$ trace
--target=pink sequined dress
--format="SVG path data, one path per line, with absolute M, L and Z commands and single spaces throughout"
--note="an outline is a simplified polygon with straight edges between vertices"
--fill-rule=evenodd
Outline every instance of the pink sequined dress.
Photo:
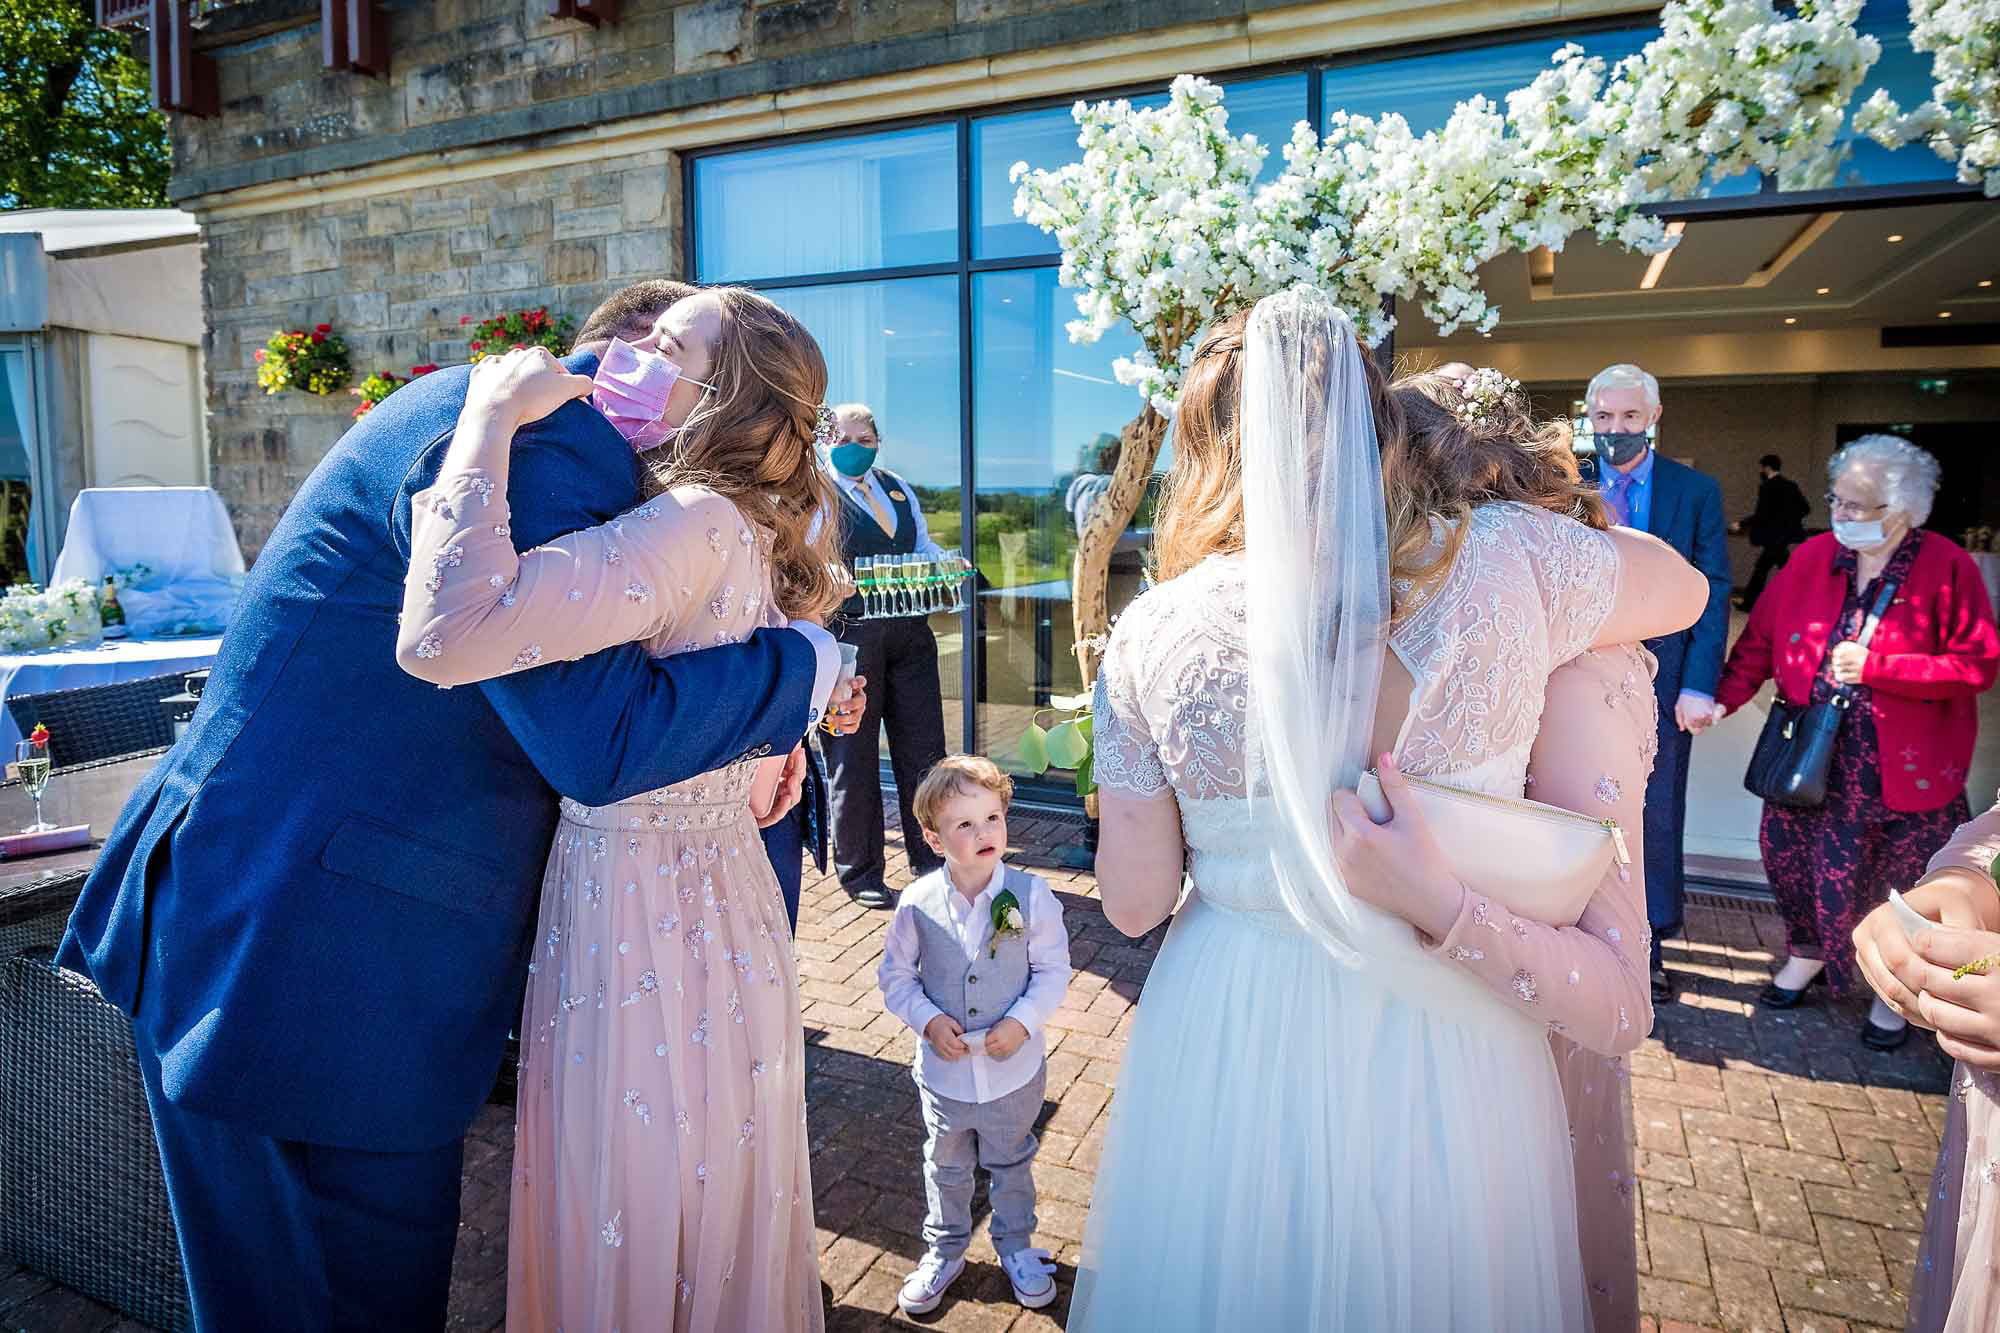
M 513 1330 L 820 1330 L 822 1318 L 804 1113 L 803 1037 L 792 943 L 779 891 L 748 805 L 756 763 L 745 763 L 605 808 L 566 801 L 546 872 L 524 1010 L 509 1246 L 508 1327 Z M 785 622 L 772 608 L 766 543 L 725 497 L 688 487 L 651 500 L 610 523 L 517 555 L 509 538 L 505 443 L 463 468 L 452 463 L 413 504 L 412 556 L 401 640 L 430 680 L 471 682 L 633 641 L 665 654 L 741 640 L 756 628 Z
M 2000 1326 L 2000 1075 L 1960 1063 L 1954 1067 L 1947 1106 L 1947 1122 L 1926 1205 L 1925 1231 L 1919 1255 L 1908 1322 L 1909 1333 L 1989 1333 Z M 1929 870 L 1966 869 L 1986 878 L 2000 850 L 2000 803 L 1962 826 L 1930 863 Z

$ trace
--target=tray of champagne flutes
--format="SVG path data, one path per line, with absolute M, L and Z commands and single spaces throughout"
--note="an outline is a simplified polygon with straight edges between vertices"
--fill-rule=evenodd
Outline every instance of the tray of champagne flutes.
M 963 589 L 973 566 L 961 554 L 949 553 L 939 559 L 911 556 L 858 557 L 853 568 L 853 589 L 863 602 L 862 619 L 881 619 L 927 616 L 938 613 L 961 613 L 964 609 Z

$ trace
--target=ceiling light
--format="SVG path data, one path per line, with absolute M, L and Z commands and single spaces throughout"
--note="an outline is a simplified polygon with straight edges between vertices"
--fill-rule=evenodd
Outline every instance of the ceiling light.
M 1986 279 L 1978 281 L 1977 286 L 1981 288 L 1990 288 L 1993 284 L 1993 279 Z
M 1902 242 L 1905 238 L 1902 234 L 1891 234 L 1886 237 L 1887 242 L 1893 244 Z
M 895 336 L 895 330 L 888 328 L 883 328 L 882 333 L 886 336 Z
M 1796 317 L 1786 317 L 1783 322 L 1787 325 L 1794 325 L 1798 322 Z
M 1824 296 L 1830 294 L 1831 288 L 1822 286 L 1816 289 L 1816 294 Z
M 1948 311 L 1940 311 L 1938 314 L 1938 318 L 1943 319 L 1948 319 L 1952 317 L 1952 312 Z
M 1654 255 L 1639 285 L 1640 290 L 1652 290 L 1659 280 L 1674 251 L 1669 247 Z M 1678 220 L 1669 224 L 1666 229 L 1667 237 L 1678 238 L 1685 232 L 1686 224 L 1684 220 Z

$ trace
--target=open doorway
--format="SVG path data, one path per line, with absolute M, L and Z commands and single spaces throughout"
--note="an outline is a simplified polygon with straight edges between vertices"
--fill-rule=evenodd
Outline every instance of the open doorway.
M 1674 252 L 1650 259 L 1577 237 L 1563 253 L 1504 256 L 1481 274 L 1503 320 L 1489 336 L 1462 330 L 1445 339 L 1411 313 L 1398 330 L 1399 361 L 1415 365 L 1453 359 L 1494 366 L 1524 383 L 1547 415 L 1568 417 L 1594 372 L 1613 362 L 1637 362 L 1661 381 L 1660 451 L 1717 479 L 1731 520 L 1754 508 L 1760 456 L 1776 453 L 1812 503 L 1810 530 L 1825 530 L 1826 463 L 1840 446 L 1872 430 L 1900 434 L 1937 456 L 1944 478 L 1928 527 L 1957 542 L 1982 541 L 1979 529 L 2000 527 L 2000 207 L 1988 201 L 1961 201 L 1686 217 Z M 1742 789 L 1742 775 L 1769 702 L 1766 696 L 1696 741 L 1691 765 L 1687 847 L 1691 875 L 1726 882 L 1763 882 L 1757 840 L 1761 804 Z M 1978 751 L 1967 786 L 1975 809 L 1986 805 L 2000 781 L 2000 689 L 1982 698 Z M 1746 583 L 1757 553 L 1740 535 L 1729 539 L 1735 585 Z M 2000 554 L 1980 552 L 1991 590 L 2000 593 Z

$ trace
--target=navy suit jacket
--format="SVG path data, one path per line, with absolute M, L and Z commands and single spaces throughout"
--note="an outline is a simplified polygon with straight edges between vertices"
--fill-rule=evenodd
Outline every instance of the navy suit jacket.
M 1701 618 L 1687 630 L 1646 642 L 1659 661 L 1655 692 L 1667 721 L 1683 688 L 1713 696 L 1720 680 L 1729 620 L 1729 601 L 1733 584 L 1720 486 L 1712 477 L 1663 456 L 1655 457 L 1648 531 L 1674 548 L 1707 577 L 1710 585 L 1708 601 Z
M 433 478 L 462 405 L 470 370 L 456 366 L 412 381 L 349 430 L 302 485 L 253 568 L 191 727 L 127 803 L 75 908 L 59 955 L 134 1019 L 136 1038 L 158 1054 L 167 1101 L 275 1137 L 377 1151 L 417 1151 L 460 1136 L 491 1086 L 517 1006 L 560 794 L 606 804 L 721 767 L 744 755 L 788 751 L 806 729 L 815 665 L 811 645 L 791 630 L 761 631 L 745 643 L 658 660 L 634 644 L 469 687 L 441 690 L 401 672 L 394 657 L 413 495 Z M 632 451 L 595 409 L 575 401 L 516 435 L 509 490 L 514 540 L 523 548 L 614 517 L 638 498 Z M 595 359 L 567 363 L 587 375 Z
M 827 868 L 827 844 L 829 785 L 821 752 L 809 745 L 806 750 L 808 765 L 800 801 L 788 815 L 764 831 L 766 851 L 773 865 L 792 928 L 796 934 L 803 874 L 803 856 L 809 852 L 821 873 Z

